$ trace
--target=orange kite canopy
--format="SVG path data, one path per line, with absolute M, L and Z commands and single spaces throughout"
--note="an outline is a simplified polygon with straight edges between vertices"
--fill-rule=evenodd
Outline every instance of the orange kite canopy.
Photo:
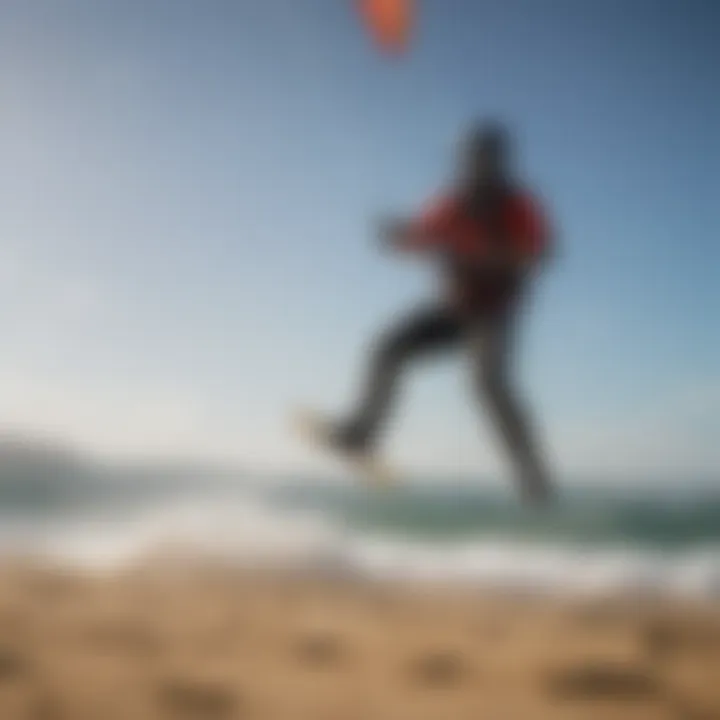
M 415 14 L 415 0 L 357 0 L 361 14 L 368 29 L 375 41 L 383 51 L 391 53 L 401 53 L 406 49 Z

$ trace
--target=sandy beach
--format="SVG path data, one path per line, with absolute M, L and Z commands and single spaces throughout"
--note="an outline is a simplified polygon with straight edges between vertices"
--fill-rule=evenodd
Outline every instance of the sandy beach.
M 720 717 L 720 614 L 710 608 L 651 605 L 647 602 L 581 604 L 558 600 L 500 597 L 440 588 L 403 588 L 212 569 L 179 570 L 155 566 L 106 575 L 75 574 L 28 565 L 5 567 L 0 574 L 0 719 L 7 720 L 142 720 L 146 718 L 296 720 L 547 719 L 710 720 Z

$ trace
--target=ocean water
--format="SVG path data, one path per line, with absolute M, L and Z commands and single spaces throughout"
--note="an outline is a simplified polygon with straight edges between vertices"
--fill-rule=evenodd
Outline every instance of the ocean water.
M 411 482 L 387 491 L 372 491 L 343 479 L 322 483 L 307 478 L 263 479 L 196 468 L 82 468 L 69 465 L 59 469 L 51 465 L 29 472 L 0 472 L 0 551 L 6 555 L 30 554 L 74 565 L 111 569 L 158 555 L 245 567 L 275 567 L 321 571 L 380 581 L 444 583 L 528 592 L 592 595 L 633 594 L 706 598 L 720 598 L 720 484 L 678 482 L 568 485 L 558 506 L 540 511 L 522 508 L 509 488 L 496 489 L 439 478 L 424 482 Z

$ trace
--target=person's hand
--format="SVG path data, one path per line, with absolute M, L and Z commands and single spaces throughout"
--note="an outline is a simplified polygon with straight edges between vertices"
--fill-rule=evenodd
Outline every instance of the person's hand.
M 380 243 L 383 248 L 397 249 L 407 239 L 409 232 L 409 227 L 407 222 L 398 218 L 385 216 L 378 221 L 377 226 L 377 236 Z

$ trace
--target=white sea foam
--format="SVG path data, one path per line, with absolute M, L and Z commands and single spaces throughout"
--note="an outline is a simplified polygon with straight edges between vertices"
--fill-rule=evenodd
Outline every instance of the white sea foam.
M 270 567 L 343 572 L 374 580 L 445 583 L 537 593 L 613 596 L 627 594 L 720 598 L 720 552 L 710 546 L 672 553 L 614 545 L 588 547 L 566 543 L 540 543 L 500 536 L 458 540 L 420 540 L 387 534 L 361 532 L 345 526 L 335 515 L 278 507 L 251 494 L 242 496 L 174 499 L 132 513 L 98 513 L 90 517 L 38 522 L 17 522 L 15 528 L 6 528 L 0 542 L 7 552 L 32 551 L 61 562 L 110 569 L 135 563 L 158 554 L 196 561 L 216 562 L 241 567 Z

